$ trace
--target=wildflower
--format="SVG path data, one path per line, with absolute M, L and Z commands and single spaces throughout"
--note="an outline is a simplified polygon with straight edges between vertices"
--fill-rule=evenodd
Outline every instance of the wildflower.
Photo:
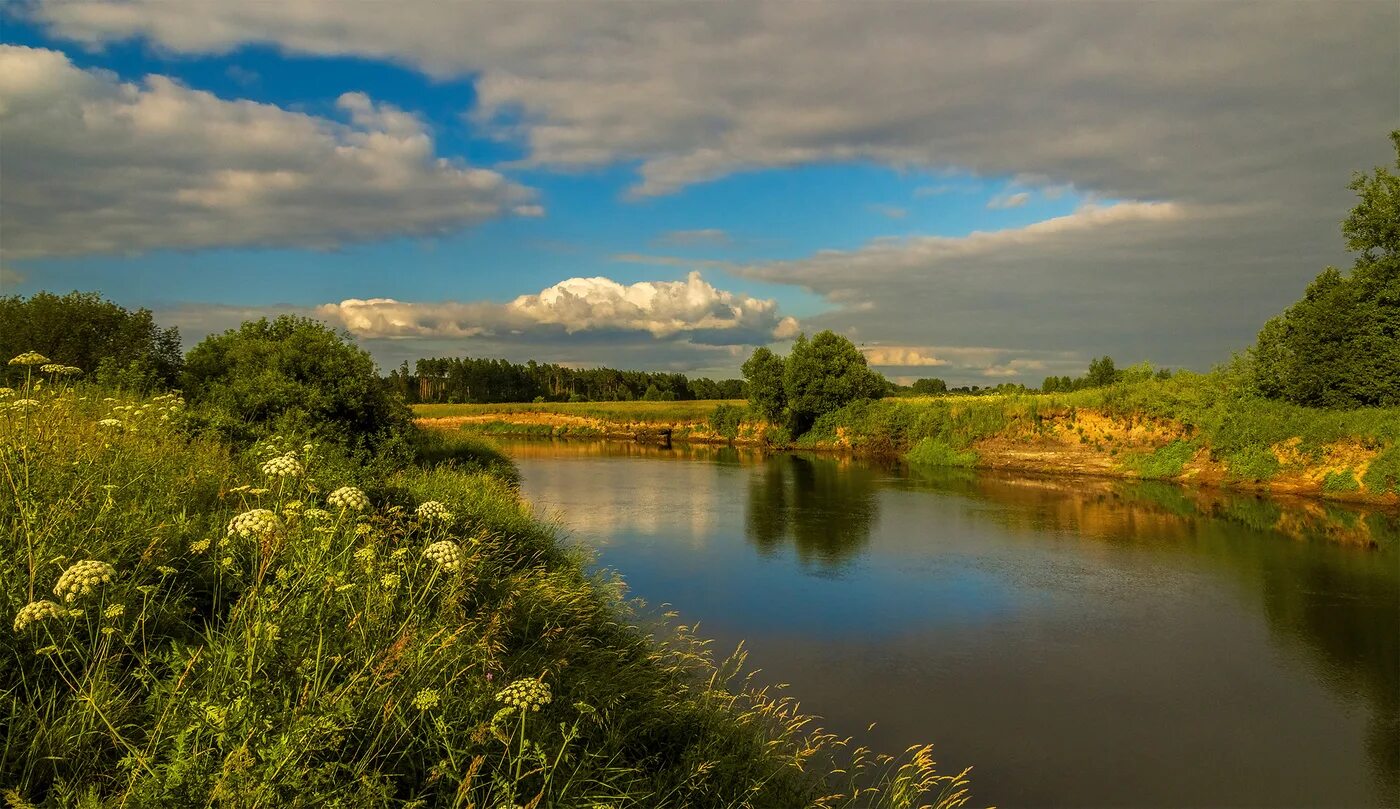
M 364 547 L 355 551 L 353 555 L 355 559 L 368 567 L 374 562 L 377 554 L 375 548 L 371 547 Z
M 16 400 L 10 404 L 10 409 L 21 410 L 26 410 L 38 408 L 42 405 L 38 400 L 26 398 Z
M 53 374 L 57 376 L 68 376 L 81 373 L 81 369 L 71 366 L 54 363 L 47 363 L 40 367 L 41 372 L 46 373 Z
M 304 473 L 304 466 L 293 456 L 288 454 L 270 459 L 262 464 L 261 470 L 266 477 L 301 477 Z
M 174 567 L 163 566 L 157 566 L 156 571 L 163 577 L 175 574 L 177 571 Z
M 105 418 L 98 421 L 97 426 L 105 428 L 118 428 L 122 427 L 122 423 L 119 419 L 111 418 Z
M 247 490 L 249 494 L 255 496 L 259 496 L 267 494 L 271 491 L 267 488 L 251 488 Z
M 424 552 L 424 556 L 446 570 L 455 571 L 461 567 L 463 560 L 461 550 L 457 543 L 449 540 L 444 540 L 429 545 Z
M 54 602 L 46 600 L 41 600 L 28 603 L 20 609 L 14 620 L 13 628 L 16 633 L 21 632 L 29 625 L 52 618 L 64 617 L 65 612 L 61 606 Z
M 208 550 L 211 544 L 211 540 L 208 538 L 196 541 L 190 544 L 189 549 L 192 554 L 201 554 Z
M 515 681 L 497 694 L 496 699 L 509 705 L 525 710 L 538 711 L 541 707 L 549 704 L 552 700 L 552 695 L 549 686 L 539 679 L 529 678 Z
M 24 365 L 28 366 L 43 365 L 51 362 L 48 358 L 34 351 L 27 351 L 9 360 L 8 365 Z
M 417 693 L 412 701 L 413 706 L 421 711 L 426 711 L 434 708 L 438 706 L 440 702 L 440 696 L 438 691 L 434 689 L 421 689 Z
M 324 509 L 314 508 L 306 508 L 301 515 L 306 519 L 314 521 L 329 519 L 332 515 Z
M 401 579 L 398 573 L 390 573 L 382 576 L 380 580 L 381 586 L 386 589 L 391 590 L 396 589 L 400 583 Z
M 344 510 L 363 511 L 370 507 L 369 497 L 357 487 L 347 486 L 336 489 L 328 496 L 327 501 L 329 505 Z
M 428 522 L 438 521 L 447 522 L 453 519 L 453 513 L 447 509 L 445 505 L 438 501 L 426 501 L 418 506 L 416 510 L 416 514 L 420 520 Z
M 363 537 L 368 536 L 372 533 L 373 527 L 366 523 L 360 523 L 355 526 L 355 532 L 356 536 Z
M 338 593 L 343 593 L 351 591 L 357 586 L 353 583 L 348 583 L 336 587 L 335 590 Z
M 227 532 L 230 536 L 238 536 L 246 538 L 264 538 L 272 536 L 279 532 L 281 524 L 275 513 L 266 509 L 252 509 L 236 516 L 228 523 Z
M 14 394 L 13 388 L 7 387 L 0 387 L 0 398 L 6 398 Z
M 60 577 L 53 590 L 55 595 L 70 603 L 79 596 L 85 596 L 103 584 L 110 583 L 115 576 L 116 572 L 113 566 L 105 562 L 94 560 L 83 560 L 69 567 Z
M 119 603 L 110 605 L 104 610 L 103 615 L 106 618 L 113 619 L 121 617 L 125 611 L 125 606 Z

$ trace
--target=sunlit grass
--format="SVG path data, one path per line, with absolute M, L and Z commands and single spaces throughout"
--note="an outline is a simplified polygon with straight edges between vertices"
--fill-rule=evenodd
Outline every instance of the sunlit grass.
M 880 757 L 822 732 L 785 696 L 753 687 L 740 655 L 715 664 L 707 643 L 682 625 L 642 632 L 619 580 L 587 576 L 582 563 L 522 502 L 498 455 L 480 447 L 434 445 L 438 464 L 380 475 L 356 465 L 334 449 L 275 436 L 242 453 L 184 432 L 184 403 L 172 395 L 143 401 L 36 377 L 0 401 L 0 760 L 5 800 L 12 806 L 614 806 L 956 806 L 965 801 L 966 780 L 937 774 L 927 747 Z

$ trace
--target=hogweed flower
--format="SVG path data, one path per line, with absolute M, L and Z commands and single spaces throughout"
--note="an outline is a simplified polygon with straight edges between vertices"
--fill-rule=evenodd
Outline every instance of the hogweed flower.
M 7 364 L 11 365 L 40 366 L 50 363 L 50 359 L 34 351 L 27 351 L 10 359 Z
M 396 589 L 400 583 L 401 577 L 395 573 L 389 573 L 381 576 L 380 581 L 381 586 L 385 589 L 390 590 Z
M 266 538 L 277 534 L 281 528 L 281 523 L 275 513 L 267 509 L 252 509 L 236 516 L 228 523 L 227 532 L 230 536 L 239 536 L 245 538 Z
M 34 399 L 25 398 L 16 400 L 9 405 L 10 408 L 16 410 L 30 410 L 40 408 L 41 402 Z
M 328 519 L 332 516 L 329 512 L 323 509 L 312 507 L 314 508 L 307 508 L 302 511 L 302 517 L 307 520 L 318 521 Z
M 14 389 L 9 387 L 0 387 L 0 398 L 7 398 L 14 394 Z
M 119 428 L 123 426 L 123 424 L 119 419 L 111 418 L 105 418 L 96 422 L 97 426 L 105 428 Z
M 60 618 L 66 616 L 66 611 L 57 603 L 46 600 L 41 600 L 28 603 L 20 609 L 14 620 L 13 627 L 16 633 L 21 632 L 30 625 L 51 618 Z
M 211 539 L 206 538 L 191 543 L 189 547 L 190 552 L 197 555 L 203 553 L 209 549 L 211 545 Z
M 548 685 L 541 680 L 533 678 L 529 678 L 514 681 L 496 695 L 496 699 L 509 705 L 519 708 L 523 711 L 527 710 L 538 711 L 541 707 L 549 704 L 552 700 L 552 694 Z
M 115 568 L 108 563 L 96 560 L 83 560 L 69 567 L 60 577 L 53 590 L 55 595 L 70 603 L 80 596 L 88 595 L 101 585 L 111 582 L 116 573 Z
M 304 466 L 293 456 L 289 454 L 272 458 L 262 464 L 261 470 L 264 475 L 270 477 L 301 477 L 304 473 Z
M 447 522 L 453 520 L 453 514 L 444 504 L 438 501 L 426 501 L 418 506 L 415 513 L 419 519 L 428 522 L 432 522 L 436 521 Z
M 40 371 L 58 376 L 69 376 L 82 373 L 80 368 L 56 363 L 48 363 L 40 366 Z
M 125 605 L 118 603 L 108 606 L 103 612 L 103 617 L 110 619 L 120 618 L 125 612 Z
M 440 697 L 439 692 L 435 689 L 427 689 L 425 688 L 418 691 L 412 701 L 412 706 L 421 711 L 426 711 L 437 707 L 440 702 Z
M 458 543 L 448 540 L 443 540 L 429 545 L 425 550 L 423 555 L 445 570 L 450 571 L 455 571 L 461 568 L 463 561 L 463 556 Z
M 360 489 L 352 486 L 346 486 L 337 489 L 328 496 L 327 501 L 329 505 L 343 510 L 362 511 L 370 507 L 369 497 Z

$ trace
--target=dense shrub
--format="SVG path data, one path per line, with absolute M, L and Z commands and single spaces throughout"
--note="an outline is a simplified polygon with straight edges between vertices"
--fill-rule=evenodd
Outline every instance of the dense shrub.
M 734 440 L 738 435 L 740 426 L 746 414 L 745 408 L 723 403 L 713 410 L 708 420 L 709 426 L 717 435 L 730 441 Z
M 244 323 L 240 328 L 208 337 L 189 352 L 182 380 L 186 396 L 202 410 L 208 424 L 226 438 L 243 443 L 276 432 L 313 436 L 354 449 L 383 455 L 392 449 L 406 453 L 412 413 L 379 379 L 372 358 L 344 335 L 317 321 L 285 315 L 272 321 L 264 319 Z

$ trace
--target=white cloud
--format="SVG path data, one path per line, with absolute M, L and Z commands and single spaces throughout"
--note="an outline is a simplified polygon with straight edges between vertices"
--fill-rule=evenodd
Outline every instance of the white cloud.
M 891 219 L 902 219 L 906 217 L 908 213 L 907 209 L 902 207 L 890 205 L 878 204 L 871 204 L 867 206 L 869 210 Z
M 928 348 L 901 346 L 875 346 L 861 349 L 870 365 L 885 367 L 930 367 L 948 365 L 947 361 L 939 358 Z
M 364 339 L 403 338 L 464 338 L 489 336 L 497 340 L 526 342 L 585 334 L 646 336 L 652 340 L 685 340 L 706 345 L 754 345 L 794 337 L 798 326 L 793 318 L 780 316 L 776 302 L 718 289 L 693 271 L 685 281 L 647 281 L 626 285 L 601 277 L 568 279 L 531 295 L 523 295 L 506 304 L 483 302 L 403 302 L 388 298 L 352 299 L 317 307 L 317 314 Z
M 987 209 L 1008 209 L 1020 207 L 1026 204 L 1030 198 L 1030 192 L 1015 192 L 1017 193 L 1002 194 L 995 197 L 987 203 Z
M 5 179 L 5 199 L 0 214 L 8 257 L 240 245 L 325 247 L 401 234 L 426 235 L 446 232 L 501 215 L 520 204 L 532 216 L 531 193 L 493 171 L 472 168 L 434 156 L 434 143 L 419 118 L 358 93 L 346 93 L 337 101 L 349 124 L 252 102 L 225 100 L 154 74 L 137 83 L 123 83 L 108 72 L 79 70 L 62 52 L 0 44 L 0 171 Z

